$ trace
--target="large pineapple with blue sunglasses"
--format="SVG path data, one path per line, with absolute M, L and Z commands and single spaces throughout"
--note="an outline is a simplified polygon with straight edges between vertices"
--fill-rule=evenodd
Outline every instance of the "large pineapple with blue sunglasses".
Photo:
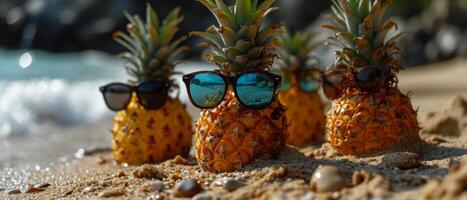
M 313 55 L 313 51 L 323 43 L 321 42 L 316 42 L 316 34 L 312 32 L 304 33 L 298 32 L 292 33 L 284 27 L 284 31 L 278 37 L 281 44 L 277 51 L 280 58 L 276 63 L 282 74 L 282 81 L 281 92 L 279 96 L 280 101 L 287 107 L 286 115 L 290 123 L 288 130 L 289 136 L 287 140 L 288 144 L 300 146 L 310 142 L 321 142 L 324 138 L 324 128 L 325 124 L 324 105 L 317 91 L 320 87 L 320 77 L 321 73 L 319 68 L 319 58 Z
M 224 172 L 237 170 L 251 163 L 258 158 L 268 158 L 275 157 L 284 148 L 287 135 L 287 122 L 283 105 L 275 98 L 276 90 L 280 83 L 280 76 L 268 72 L 275 59 L 275 52 L 278 42 L 274 36 L 280 29 L 282 25 L 274 25 L 263 28 L 261 26 L 266 16 L 277 8 L 272 7 L 274 0 L 266 0 L 259 3 L 255 0 L 236 0 L 233 6 L 226 5 L 223 0 L 200 0 L 215 16 L 220 26 L 210 26 L 206 32 L 194 32 L 190 34 L 205 38 L 209 43 L 200 44 L 210 48 L 206 55 L 207 60 L 216 64 L 220 69 L 213 72 L 200 72 L 184 76 L 192 103 L 203 109 L 200 118 L 196 124 L 195 138 L 196 142 L 196 156 L 199 164 L 205 170 L 215 172 Z
M 159 21 L 158 16 L 148 3 L 145 23 L 139 16 L 125 13 L 129 21 L 127 29 L 128 33 L 118 32 L 114 33 L 114 39 L 128 49 L 128 52 L 121 53 L 120 56 L 127 60 L 127 71 L 132 78 L 130 85 L 139 84 L 138 86 L 130 86 L 135 90 L 126 97 L 115 103 L 115 98 L 121 98 L 123 92 L 131 88 L 123 84 L 112 84 L 103 89 L 108 104 L 111 109 L 122 102 L 127 102 L 126 107 L 119 111 L 114 118 L 112 147 L 115 160 L 121 163 L 137 164 L 159 162 L 172 158 L 178 155 L 186 156 L 191 148 L 192 136 L 192 120 L 183 104 L 176 98 L 171 97 L 166 94 L 179 86 L 171 77 L 175 74 L 174 68 L 176 64 L 176 60 L 186 48 L 179 45 L 187 38 L 185 36 L 174 40 L 179 24 L 183 21 L 178 8 L 172 11 L 165 20 Z M 157 83 L 162 83 L 167 86 L 164 91 L 153 93 L 158 88 Z

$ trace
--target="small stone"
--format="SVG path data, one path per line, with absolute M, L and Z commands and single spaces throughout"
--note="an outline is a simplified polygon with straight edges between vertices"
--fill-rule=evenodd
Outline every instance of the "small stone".
M 91 186 L 87 187 L 82 190 L 82 193 L 87 194 L 85 193 L 90 193 L 98 190 L 96 189 L 98 188 Z
M 72 194 L 73 192 L 73 190 L 68 190 L 66 191 L 59 196 L 60 197 L 62 197 L 63 198 L 68 196 Z
M 118 172 L 114 175 L 117 177 L 122 177 L 126 176 L 125 172 L 121 171 Z
M 303 196 L 299 199 L 301 200 L 315 200 L 316 198 L 316 194 L 312 192 L 309 192 L 307 193 Z
M 213 197 L 210 195 L 206 193 L 200 193 L 192 197 L 192 200 L 213 200 Z
M 179 165 L 193 165 L 193 164 L 186 160 L 186 159 L 179 155 L 178 155 L 173 159 L 173 163 Z
M 125 190 L 122 188 L 115 188 L 117 189 L 112 189 L 105 191 L 102 192 L 97 196 L 106 198 L 111 197 L 117 197 L 125 195 Z
M 167 177 L 165 174 L 156 167 L 148 164 L 146 164 L 140 167 L 139 167 L 133 171 L 133 176 L 137 178 L 141 178 L 152 179 L 156 178 L 157 179 L 162 179 Z
M 312 191 L 319 192 L 332 192 L 339 191 L 346 186 L 346 181 L 342 171 L 338 168 L 334 166 L 319 166 L 315 171 L 312 176 L 310 183 Z
M 367 172 L 363 171 L 358 171 L 354 172 L 354 173 L 352 177 L 352 184 L 355 186 L 365 182 L 368 182 L 370 180 L 370 176 Z
M 80 159 L 84 157 L 85 155 L 85 150 L 84 148 L 80 148 L 79 150 L 78 148 L 78 151 L 74 153 L 74 157 L 78 159 Z
M 225 177 L 215 180 L 213 184 L 217 186 L 221 186 L 225 189 L 231 192 L 236 190 L 239 188 L 244 186 L 245 184 L 242 182 L 231 178 Z
M 48 187 L 52 184 L 48 183 L 40 183 L 42 184 L 38 184 L 34 186 L 34 187 L 43 189 Z
M 146 189 L 147 188 L 146 190 L 150 192 L 159 192 L 163 190 L 165 186 L 165 185 L 162 181 L 158 180 L 156 180 L 151 182 L 147 185 Z
M 203 188 L 198 184 L 197 180 L 196 180 L 192 178 L 185 178 L 176 184 L 176 185 L 174 189 L 174 195 L 175 197 L 179 197 L 190 198 L 203 191 Z
M 40 188 L 38 188 L 34 186 L 30 185 L 25 192 L 26 193 L 36 193 L 44 191 L 46 189 Z
M 416 168 L 420 166 L 420 159 L 418 154 L 409 152 L 397 152 L 395 153 L 391 153 L 384 155 L 382 159 L 382 163 L 388 166 L 396 167 L 403 170 Z
M 7 190 L 6 192 L 8 195 L 19 194 L 22 192 L 18 189 L 9 189 L 11 190 Z
M 168 199 L 167 195 L 165 194 L 153 194 L 155 195 L 151 195 L 146 198 L 146 200 L 164 200 Z
M 108 161 L 102 156 L 98 156 L 96 159 L 96 163 L 100 165 L 102 165 L 106 163 Z

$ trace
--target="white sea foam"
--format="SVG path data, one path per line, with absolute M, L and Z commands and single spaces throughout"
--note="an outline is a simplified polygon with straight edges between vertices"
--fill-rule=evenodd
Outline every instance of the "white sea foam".
M 98 90 L 98 87 L 109 81 L 103 80 L 69 82 L 58 79 L 41 79 L 39 80 L 0 81 L 0 138 L 15 134 L 34 133 L 38 133 L 46 131 L 55 126 L 62 126 L 83 124 L 95 122 L 106 117 L 110 118 L 112 114 L 106 107 L 101 95 Z

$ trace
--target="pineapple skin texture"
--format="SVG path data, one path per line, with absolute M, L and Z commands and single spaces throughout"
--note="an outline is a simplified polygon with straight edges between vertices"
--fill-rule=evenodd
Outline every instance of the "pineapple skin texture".
M 379 153 L 394 150 L 415 150 L 420 142 L 418 133 L 420 129 L 417 119 L 417 113 L 412 106 L 409 97 L 401 93 L 398 88 L 386 88 L 375 94 L 369 94 L 361 93 L 354 89 L 348 89 L 345 95 L 334 101 L 331 108 L 327 114 L 327 121 L 326 125 L 327 139 L 335 151 L 344 155 L 363 155 Z
M 285 146 L 285 142 L 288 135 L 287 130 L 287 122 L 284 108 L 276 98 L 269 108 L 262 110 L 253 110 L 245 108 L 239 103 L 232 92 L 229 92 L 222 103 L 216 108 L 202 111 L 200 118 L 197 122 L 195 134 L 196 152 L 196 157 L 202 169 L 211 172 L 229 172 L 240 169 L 251 163 L 257 158 L 266 158 L 277 157 L 279 153 Z
M 320 142 L 324 141 L 324 132 L 326 120 L 325 121 L 324 106 L 318 93 L 305 93 L 294 84 L 289 90 L 280 93 L 279 96 L 280 102 L 284 103 L 286 107 L 286 116 L 290 123 L 288 129 L 289 136 L 287 140 L 287 144 L 296 146 L 300 146 L 312 142 Z
M 178 155 L 184 156 L 188 155 L 192 142 L 192 120 L 185 107 L 178 99 L 169 98 L 166 103 L 161 109 L 148 111 L 138 103 L 136 94 L 132 99 L 126 110 L 121 111 L 117 113 L 113 120 L 114 123 L 112 131 L 113 135 L 112 150 L 115 160 L 119 163 L 138 164 L 161 162 L 172 158 Z

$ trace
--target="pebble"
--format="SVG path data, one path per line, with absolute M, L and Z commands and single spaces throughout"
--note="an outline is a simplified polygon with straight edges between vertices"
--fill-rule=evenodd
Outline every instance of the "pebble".
M 22 192 L 18 189 L 9 189 L 11 190 L 7 190 L 6 193 L 9 195 L 15 194 L 19 194 Z
M 416 168 L 420 166 L 421 165 L 419 155 L 415 153 L 407 152 L 394 152 L 396 153 L 391 153 L 384 155 L 381 162 L 387 166 L 395 167 L 403 170 Z
M 167 195 L 163 194 L 153 194 L 155 195 L 151 195 L 146 198 L 146 200 L 164 200 L 168 199 Z
M 112 189 L 105 191 L 102 192 L 97 196 L 106 198 L 109 197 L 116 197 L 123 196 L 125 194 L 125 190 L 122 188 L 115 188 L 117 189 Z
M 186 159 L 179 155 L 178 155 L 173 159 L 173 163 L 179 165 L 193 165 L 193 164 L 186 160 Z
M 346 180 L 344 176 L 342 171 L 338 168 L 334 166 L 319 166 L 315 171 L 312 176 L 310 183 L 312 190 L 312 191 L 319 192 L 332 192 L 339 191 L 346 186 Z
M 165 185 L 162 181 L 158 180 L 156 180 L 151 183 L 150 184 L 150 191 L 153 192 L 159 192 L 163 190 L 165 186 Z
M 43 189 L 48 187 L 52 184 L 48 183 L 40 183 L 42 184 L 38 184 L 34 186 L 34 187 Z
M 93 192 L 97 190 L 97 188 L 92 186 L 90 186 L 85 188 L 81 191 L 86 194 L 86 193 L 90 193 Z
M 119 177 L 121 177 L 126 176 L 125 172 L 121 171 L 120 171 L 114 176 Z
M 176 185 L 174 189 L 174 195 L 175 197 L 179 197 L 190 198 L 203 191 L 203 188 L 198 184 L 197 180 L 196 180 L 192 178 L 185 178 L 176 184 Z
M 158 179 L 162 179 L 167 177 L 165 174 L 156 167 L 148 164 L 142 165 L 144 166 L 139 167 L 133 171 L 133 176 L 137 178 L 141 178 L 154 179 L 154 178 Z
M 30 185 L 25 192 L 26 193 L 35 193 L 44 191 L 46 190 L 42 188 L 38 188 L 34 186 Z
M 311 192 L 306 193 L 304 196 L 303 196 L 299 199 L 301 200 L 315 200 L 316 198 L 316 197 L 315 193 Z
M 213 200 L 214 198 L 210 195 L 206 193 L 200 193 L 192 197 L 192 200 Z
M 217 186 L 221 186 L 225 189 L 231 192 L 236 190 L 239 188 L 244 186 L 245 184 L 242 182 L 231 178 L 225 177 L 218 179 L 213 182 L 213 184 Z

